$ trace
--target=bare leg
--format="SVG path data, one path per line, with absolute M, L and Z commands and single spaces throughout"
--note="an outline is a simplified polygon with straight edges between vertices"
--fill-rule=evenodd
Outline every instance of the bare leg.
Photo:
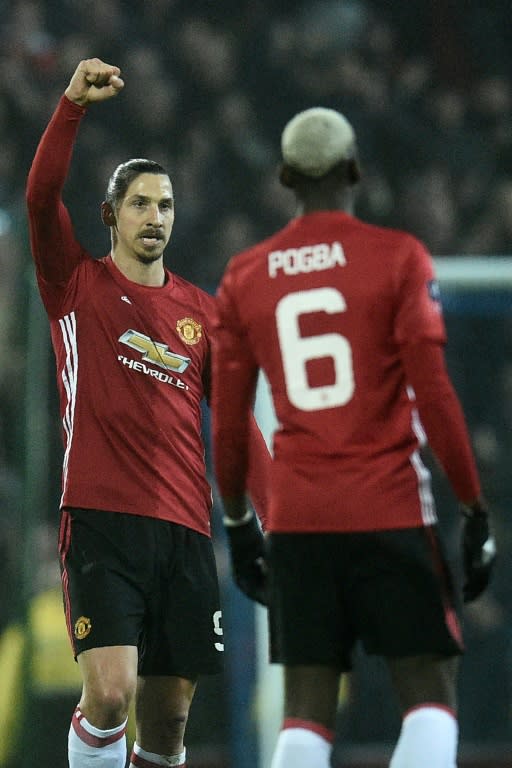
M 124 768 L 126 760 L 126 739 L 125 734 L 128 709 L 135 693 L 137 674 L 137 649 L 132 646 L 115 646 L 88 650 L 79 655 L 78 661 L 83 680 L 83 687 L 80 701 L 73 715 L 68 737 L 68 754 L 70 768 L 88 768 L 92 765 L 102 768 Z
M 270 768 L 329 768 L 336 716 L 340 675 L 338 670 L 323 666 L 295 666 L 284 668 L 285 684 L 285 707 L 283 728 L 280 733 Z
M 456 681 L 458 665 L 458 657 L 448 658 L 424 655 L 415 657 L 388 660 L 394 686 L 401 705 L 403 717 L 401 732 L 390 763 L 390 768 L 455 768 L 456 762 L 458 735 L 458 728 L 456 716 Z
M 126 719 L 131 701 L 135 693 L 137 681 L 137 649 L 133 646 L 114 646 L 92 649 L 81 653 L 78 657 L 78 663 L 81 671 L 83 682 L 82 695 L 79 704 L 79 708 L 88 720 L 98 728 L 112 728 Z
M 426 702 L 437 703 L 451 709 L 454 713 L 457 707 L 456 694 L 456 682 L 458 667 L 458 657 L 442 657 L 431 655 L 417 656 L 391 659 L 387 660 L 393 684 L 399 699 L 403 713 L 415 706 Z
M 175 676 L 148 676 L 139 678 L 136 699 L 136 740 L 131 765 L 138 765 L 137 756 L 144 757 L 145 765 L 150 764 L 161 756 L 172 756 L 179 761 L 178 765 L 184 764 L 185 757 L 184 736 L 190 708 L 197 682 Z
M 334 729 L 336 716 L 339 689 L 340 673 L 334 668 L 323 666 L 300 666 L 286 667 L 284 673 L 285 695 L 285 717 L 302 719 L 316 722 L 329 729 Z

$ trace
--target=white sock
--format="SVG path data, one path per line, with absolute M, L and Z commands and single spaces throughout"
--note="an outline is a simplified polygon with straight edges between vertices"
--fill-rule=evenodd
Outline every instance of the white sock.
M 310 730 L 306 721 L 299 727 L 287 727 L 286 722 L 278 737 L 271 764 L 271 768 L 315 768 L 329 768 L 332 748 L 332 741 L 327 729 L 317 728 L 312 722 Z M 320 734 L 318 730 L 325 731 L 325 736 Z
M 458 737 L 458 724 L 454 713 L 450 710 L 434 704 L 425 704 L 410 710 L 403 719 L 401 732 L 390 763 L 389 768 L 450 768 L 456 768 L 456 764 Z
M 92 726 L 77 708 L 73 714 L 68 737 L 68 755 L 70 768 L 125 768 L 126 758 L 126 739 L 125 735 L 127 720 L 117 727 L 105 731 Z
M 177 766 L 184 768 L 186 757 L 186 749 L 184 748 L 182 753 L 175 755 L 165 756 L 143 750 L 136 742 L 134 744 L 129 768 L 151 768 L 155 766 L 166 768 Z

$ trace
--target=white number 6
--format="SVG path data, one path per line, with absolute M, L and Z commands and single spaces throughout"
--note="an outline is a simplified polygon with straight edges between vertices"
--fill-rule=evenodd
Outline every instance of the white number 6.
M 302 314 L 321 311 L 331 314 L 346 311 L 346 303 L 342 294 L 334 288 L 327 287 L 288 294 L 279 301 L 276 308 L 276 321 L 287 392 L 290 402 L 300 410 L 309 411 L 320 410 L 345 405 L 352 397 L 354 390 L 354 378 L 351 345 L 345 337 L 337 333 L 329 333 L 306 337 L 301 336 L 299 330 L 299 318 Z M 309 360 L 332 357 L 335 373 L 335 380 L 333 384 L 311 388 L 308 382 L 306 364 Z

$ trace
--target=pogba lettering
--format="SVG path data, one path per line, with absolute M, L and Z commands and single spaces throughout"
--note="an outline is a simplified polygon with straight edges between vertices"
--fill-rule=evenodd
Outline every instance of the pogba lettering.
M 338 266 L 346 266 L 346 260 L 343 248 L 340 242 L 336 241 L 330 244 L 324 243 L 273 251 L 268 254 L 268 270 L 270 278 L 275 278 L 281 269 L 285 275 L 291 276 L 314 271 L 321 271 Z

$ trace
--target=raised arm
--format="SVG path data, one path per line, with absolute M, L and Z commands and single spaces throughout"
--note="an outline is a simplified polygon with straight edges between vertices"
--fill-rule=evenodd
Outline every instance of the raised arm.
M 40 282 L 60 283 L 65 281 L 78 261 L 83 257 L 83 250 L 74 237 L 71 221 L 67 210 L 62 201 L 62 190 L 68 173 L 74 145 L 80 122 L 89 104 L 110 98 L 119 92 L 124 84 L 120 77 L 120 69 L 96 59 L 91 59 L 80 62 L 40 141 L 28 176 L 26 192 L 31 249 Z

